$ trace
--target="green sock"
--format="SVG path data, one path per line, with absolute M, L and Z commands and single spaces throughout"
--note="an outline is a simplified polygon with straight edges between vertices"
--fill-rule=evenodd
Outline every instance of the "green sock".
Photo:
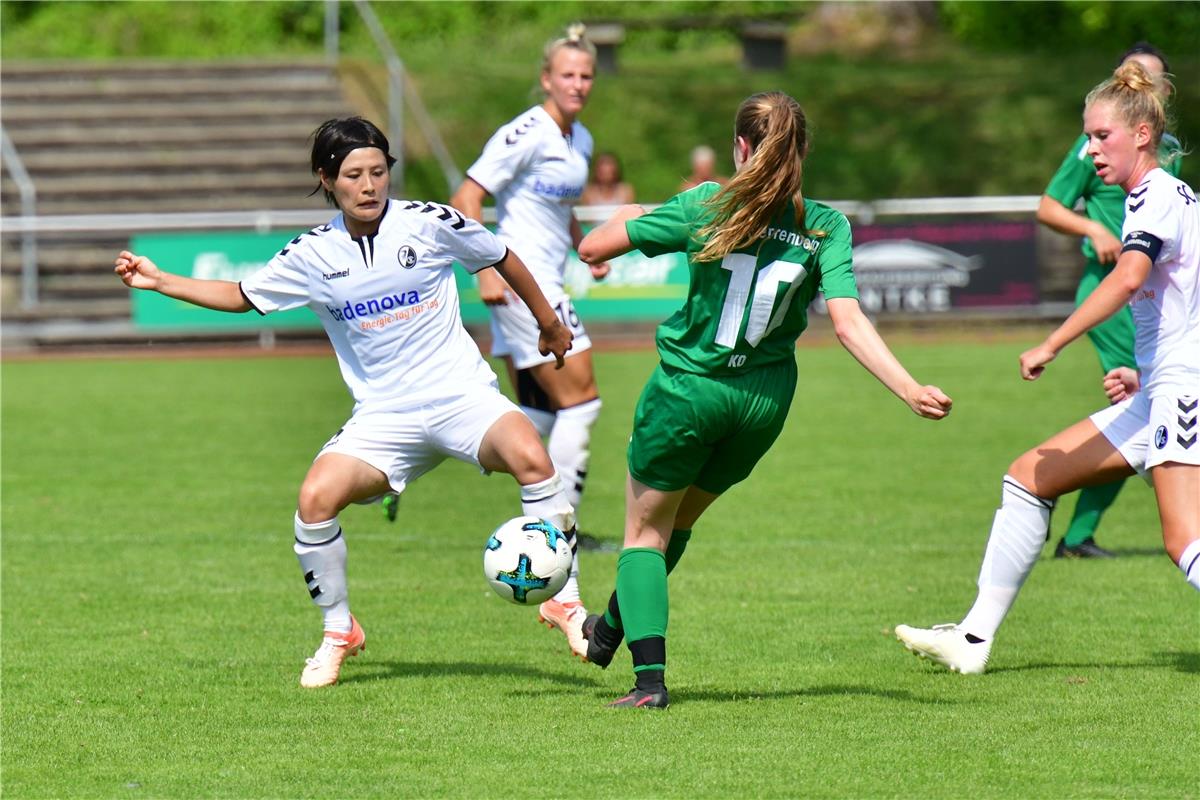
M 626 548 L 620 553 L 617 570 L 617 595 L 627 640 L 631 642 L 652 637 L 665 638 L 668 620 L 668 603 L 667 580 L 664 554 L 653 548 Z
M 1122 478 L 1110 483 L 1085 488 L 1081 490 L 1070 524 L 1064 537 L 1067 547 L 1076 547 L 1093 536 L 1103 513 L 1114 501 L 1126 480 Z
M 666 570 L 668 575 L 672 572 L 686 549 L 692 533 L 692 529 L 674 529 L 665 554 Z M 604 621 L 619 637 L 623 629 L 617 596 L 614 592 L 604 613 Z

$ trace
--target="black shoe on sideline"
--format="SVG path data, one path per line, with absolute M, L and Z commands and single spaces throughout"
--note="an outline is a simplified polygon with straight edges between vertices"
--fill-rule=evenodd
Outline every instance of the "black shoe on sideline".
M 664 709 L 668 707 L 668 695 L 665 687 L 659 691 L 649 692 L 635 688 L 624 696 L 606 705 L 609 708 L 649 708 Z
M 582 634 L 587 643 L 587 660 L 603 669 L 608 668 L 621 641 L 618 637 L 614 642 L 604 641 L 604 637 L 596 632 L 597 623 L 602 616 L 598 614 L 590 614 L 582 625 Z
M 1054 554 L 1054 558 L 1096 558 L 1103 559 L 1116 557 L 1116 553 L 1101 547 L 1090 537 L 1074 547 L 1067 546 L 1064 538 L 1059 541 Z

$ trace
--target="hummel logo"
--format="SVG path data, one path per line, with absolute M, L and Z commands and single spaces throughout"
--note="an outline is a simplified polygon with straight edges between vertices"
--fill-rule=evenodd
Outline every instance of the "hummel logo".
M 1138 191 L 1130 191 L 1129 196 L 1135 199 L 1138 199 L 1148 191 L 1148 186 Z
M 1130 203 L 1128 206 L 1128 211 L 1132 213 L 1137 211 L 1145 204 L 1146 200 L 1142 200 L 1136 203 Z
M 1177 441 L 1183 448 L 1188 449 L 1197 442 L 1197 434 L 1193 433 L 1189 438 L 1185 439 L 1182 434 L 1177 434 Z
M 1185 206 L 1197 201 L 1196 197 L 1188 192 L 1186 185 L 1180 185 L 1176 187 L 1177 193 L 1185 200 Z
M 1177 403 L 1179 410 L 1186 413 L 1195 410 L 1200 404 L 1200 399 L 1194 400 L 1189 404 L 1185 404 L 1184 399 L 1178 399 Z

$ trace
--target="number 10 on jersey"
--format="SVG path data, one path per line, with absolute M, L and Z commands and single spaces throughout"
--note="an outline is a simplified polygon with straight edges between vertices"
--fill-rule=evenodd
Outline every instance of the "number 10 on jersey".
M 801 264 L 778 260 L 770 262 L 757 271 L 757 282 L 755 276 L 756 256 L 732 252 L 722 260 L 720 267 L 732 273 L 724 302 L 715 340 L 716 344 L 732 349 L 736 344 L 744 314 L 748 311 L 749 315 L 744 338 L 751 347 L 757 347 L 764 337 L 781 325 L 796 293 L 808 273 Z M 779 284 L 790 284 L 776 310 L 774 309 Z M 754 287 L 751 297 L 751 283 Z

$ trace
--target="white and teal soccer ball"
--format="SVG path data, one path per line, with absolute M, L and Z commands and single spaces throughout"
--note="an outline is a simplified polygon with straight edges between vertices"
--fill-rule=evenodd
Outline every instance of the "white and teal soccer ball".
M 521 516 L 503 523 L 489 536 L 483 552 L 483 570 L 489 585 L 503 598 L 517 604 L 536 605 L 552 597 L 561 590 L 567 579 L 572 565 L 572 553 L 565 535 L 553 524 L 533 516 Z

